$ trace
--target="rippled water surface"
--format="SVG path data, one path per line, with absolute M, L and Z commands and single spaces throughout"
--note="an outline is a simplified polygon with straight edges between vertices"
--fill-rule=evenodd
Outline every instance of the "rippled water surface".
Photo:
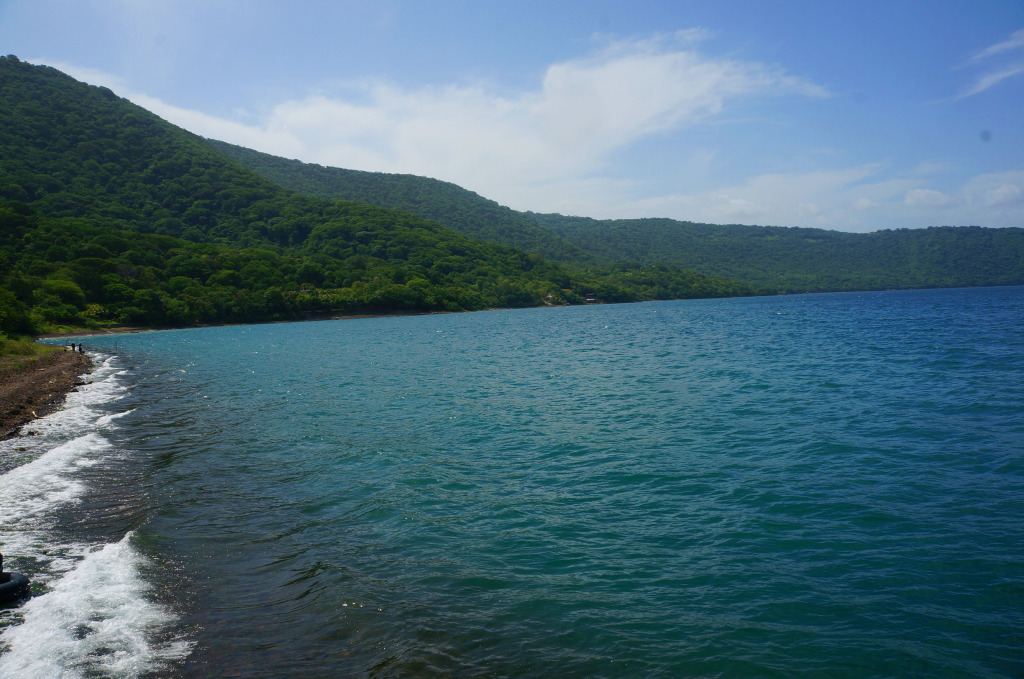
M 648 677 L 870 677 L 883 676 L 1014 677 L 1024 668 L 1024 288 L 992 288 L 673 302 L 215 328 L 86 339 L 126 393 L 97 407 L 97 418 L 62 438 L 88 450 L 58 462 L 67 480 L 38 511 L 29 481 L 43 476 L 6 463 L 1 480 L 20 492 L 14 511 L 45 513 L 49 522 L 27 537 L 11 522 L 0 526 L 4 554 L 13 553 L 12 540 L 36 552 L 19 564 L 48 583 L 30 603 L 50 600 L 50 609 L 7 614 L 0 668 L 30 652 L 88 676 L 303 677 L 343 676 Z M 51 610 L 59 604 L 77 611 L 74 583 L 100 558 L 113 559 L 130 577 L 131 633 L 146 641 L 145 653 L 117 653 L 108 639 L 97 647 L 98 618 L 121 621 L 128 612 L 90 612 L 65 645 L 38 645 L 46 625 L 67 625 Z M 25 467 L 44 453 L 20 450 Z M 33 645 L 17 632 L 33 624 Z

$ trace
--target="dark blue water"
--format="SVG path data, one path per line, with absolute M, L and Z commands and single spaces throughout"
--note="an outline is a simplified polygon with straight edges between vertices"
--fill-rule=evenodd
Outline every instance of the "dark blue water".
M 77 661 L 85 676 L 308 677 L 338 676 L 651 677 L 1011 677 L 1024 675 L 1024 287 L 696 301 L 215 328 L 86 339 L 123 372 L 126 396 L 103 407 L 122 416 L 102 434 L 118 457 L 98 456 L 77 509 L 54 509 L 58 529 L 89 533 L 93 543 L 131 547 L 144 586 L 136 596 L 165 615 L 135 626 L 149 649 L 132 670 Z M 83 508 L 119 506 L 81 526 Z M 5 659 L 20 656 L 16 637 Z

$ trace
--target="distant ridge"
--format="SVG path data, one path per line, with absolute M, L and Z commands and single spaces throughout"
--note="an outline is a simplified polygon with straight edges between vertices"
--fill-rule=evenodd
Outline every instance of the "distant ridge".
M 809 292 L 949 287 L 1024 285 L 1024 228 L 986 228 L 971 226 L 883 230 L 873 233 L 852 233 L 813 228 L 706 224 L 665 219 L 596 220 L 584 217 L 528 213 L 544 226 L 598 258 L 618 258 L 645 264 L 661 263 L 746 281 L 763 290 L 779 292 Z
M 209 139 L 212 146 L 255 173 L 286 188 L 306 195 L 329 200 L 346 200 L 407 211 L 437 222 L 469 237 L 518 248 L 556 260 L 586 262 L 595 259 L 583 249 L 564 240 L 548 229 L 542 227 L 532 218 L 449 182 L 415 175 L 372 172 L 330 167 L 290 160 L 220 141 Z
M 264 178 L 303 194 L 334 200 L 352 200 L 408 211 L 439 222 L 469 237 L 522 248 L 562 262 L 615 264 L 627 261 L 647 266 L 661 264 L 744 281 L 765 293 L 1008 285 L 1024 285 L 1024 228 L 993 229 L 973 226 L 883 230 L 867 235 L 812 228 L 708 224 L 657 218 L 609 220 L 515 211 L 447 182 L 409 175 L 363 172 L 302 163 L 211 140 L 211 145 Z
M 115 325 L 172 326 L 303 318 L 325 315 L 446 311 L 664 299 L 753 294 L 746 284 L 673 268 L 584 265 L 587 255 L 569 264 L 506 245 L 475 239 L 407 210 L 302 195 L 256 174 L 207 142 L 103 88 L 84 84 L 51 67 L 32 65 L 11 56 L 0 58 L 0 348 L 6 336 Z M 490 210 L 527 226 L 553 244 L 559 239 L 532 222 L 480 199 Z

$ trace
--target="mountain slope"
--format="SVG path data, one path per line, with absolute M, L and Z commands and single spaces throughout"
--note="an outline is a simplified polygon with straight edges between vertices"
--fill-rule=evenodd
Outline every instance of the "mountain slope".
M 515 247 L 561 261 L 589 261 L 593 259 L 588 253 L 558 237 L 529 217 L 449 182 L 413 175 L 369 172 L 328 167 L 285 159 L 216 140 L 207 140 L 213 147 L 264 178 L 299 193 L 329 200 L 345 200 L 404 210 L 435 221 L 472 238 Z
M 437 220 L 462 233 L 491 242 L 514 244 L 560 261 L 595 262 L 637 262 L 643 265 L 663 264 L 749 282 L 764 292 L 809 292 L 901 288 L 1024 284 L 1024 229 L 987 229 L 976 227 L 942 227 L 888 230 L 872 234 L 855 234 L 820 229 L 703 224 L 665 219 L 602 220 L 559 215 L 515 212 L 454 185 L 422 177 L 344 170 L 288 160 L 212 140 L 211 145 L 265 178 L 302 193 L 330 199 L 351 199 L 405 210 Z
M 0 65 L 0 333 L 27 333 L 61 326 L 119 323 L 176 325 L 305 317 L 311 314 L 454 310 L 582 302 L 584 296 L 600 290 L 602 298 L 614 301 L 750 293 L 738 283 L 655 267 L 619 269 L 569 268 L 515 248 L 473 240 L 439 224 L 407 212 L 344 201 L 329 201 L 296 194 L 241 167 L 198 137 L 176 127 L 107 90 L 80 83 L 54 69 L 4 57 Z
M 796 292 L 1024 284 L 1024 228 L 993 229 L 974 226 L 885 230 L 869 234 L 855 234 L 821 229 L 728 225 L 722 226 L 662 219 L 607 220 L 529 213 L 541 224 L 599 258 L 619 258 L 646 264 L 661 263 L 747 281 L 764 290 Z

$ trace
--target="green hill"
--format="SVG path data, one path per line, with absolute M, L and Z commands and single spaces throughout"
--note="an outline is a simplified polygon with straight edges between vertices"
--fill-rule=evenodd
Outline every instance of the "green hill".
M 420 176 L 351 170 L 289 160 L 216 140 L 207 140 L 218 150 L 264 178 L 301 194 L 331 200 L 346 200 L 407 211 L 442 224 L 468 237 L 518 248 L 560 261 L 593 261 L 593 257 L 584 250 L 558 237 L 551 231 L 538 225 L 534 219 L 451 183 Z
M 888 230 L 870 234 L 854 234 L 820 229 L 703 224 L 666 219 L 598 220 L 583 217 L 515 212 L 449 183 L 415 176 L 345 170 L 287 160 L 220 142 L 210 142 L 214 147 L 265 178 L 303 194 L 332 199 L 346 199 L 406 210 L 437 221 L 466 235 L 491 242 L 517 246 L 562 262 L 635 262 L 645 265 L 662 264 L 745 281 L 765 292 L 807 292 L 907 288 L 1024 284 L 1024 230 L 1017 228 L 942 227 Z
M 665 267 L 570 267 L 512 247 L 478 241 L 412 213 L 351 202 L 325 200 L 296 194 L 244 168 L 207 143 L 104 89 L 80 83 L 52 68 L 27 64 L 9 55 L 0 64 L 0 333 L 31 333 L 66 326 L 92 326 L 108 324 L 181 325 L 307 317 L 314 314 L 456 310 L 581 302 L 588 293 L 612 301 L 750 293 L 742 284 Z
M 528 213 L 544 226 L 598 258 L 627 260 L 647 264 L 660 263 L 746 281 L 764 291 L 799 292 L 1007 285 L 1024 285 L 1024 228 L 993 229 L 974 226 L 884 230 L 866 235 L 820 229 L 703 224 L 666 219 L 596 220 L 590 218 Z

